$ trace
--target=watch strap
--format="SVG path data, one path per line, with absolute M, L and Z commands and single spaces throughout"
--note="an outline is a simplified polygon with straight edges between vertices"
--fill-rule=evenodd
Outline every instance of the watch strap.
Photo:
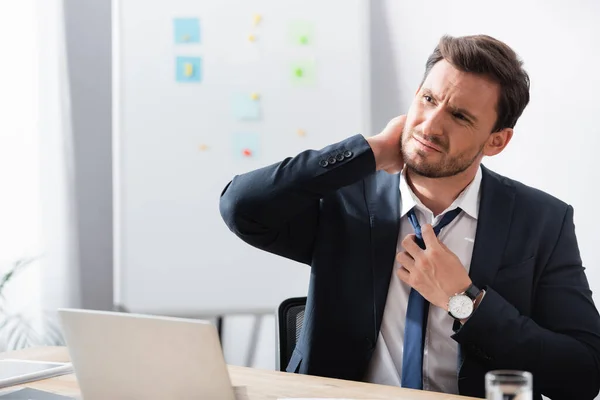
M 478 297 L 481 292 L 482 291 L 478 288 L 472 283 L 471 283 L 464 293 L 465 294 L 474 301 Z

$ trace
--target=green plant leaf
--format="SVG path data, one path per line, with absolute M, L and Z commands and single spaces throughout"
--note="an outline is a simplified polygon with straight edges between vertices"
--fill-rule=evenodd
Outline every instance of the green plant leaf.
M 0 278 L 0 295 L 4 298 L 3 294 L 3 290 L 7 283 L 12 279 L 26 267 L 32 263 L 38 258 L 34 257 L 25 257 L 27 258 L 22 258 L 14 262 L 9 271 Z

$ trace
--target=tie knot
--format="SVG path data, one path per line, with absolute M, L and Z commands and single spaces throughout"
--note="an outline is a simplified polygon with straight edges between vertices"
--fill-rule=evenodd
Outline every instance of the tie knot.
M 458 207 L 445 213 L 444 215 L 437 225 L 433 228 L 436 236 L 439 235 L 440 231 L 451 222 L 459 215 L 462 210 Z M 417 218 L 414 207 L 407 213 L 409 221 L 414 229 L 415 235 L 417 238 L 417 242 L 421 248 L 425 248 L 422 237 L 422 230 Z

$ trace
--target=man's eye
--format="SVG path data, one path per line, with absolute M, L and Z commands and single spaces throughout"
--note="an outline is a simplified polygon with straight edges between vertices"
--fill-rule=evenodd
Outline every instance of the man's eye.
M 467 121 L 467 119 L 464 115 L 459 113 L 455 113 L 454 116 L 456 118 L 460 120 Z
M 428 95 L 424 95 L 423 97 L 427 102 L 431 102 L 433 101 L 432 97 Z

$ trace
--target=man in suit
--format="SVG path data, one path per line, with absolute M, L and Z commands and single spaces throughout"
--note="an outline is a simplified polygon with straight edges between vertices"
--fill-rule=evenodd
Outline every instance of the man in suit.
M 533 374 L 535 399 L 545 395 L 553 399 L 593 399 L 600 389 L 600 319 L 582 266 L 573 224 L 573 208 L 552 196 L 492 172 L 480 164 L 484 156 L 499 155 L 511 140 L 514 126 L 529 101 L 529 78 L 512 48 L 486 35 L 454 38 L 445 35 L 427 61 L 425 74 L 406 116 L 397 117 L 378 135 L 367 137 L 357 135 L 319 150 L 308 150 L 273 165 L 234 177 L 222 193 L 220 208 L 225 223 L 239 238 L 258 248 L 312 266 L 303 330 L 287 370 L 293 372 L 484 397 L 484 373 L 496 369 L 526 370 Z

